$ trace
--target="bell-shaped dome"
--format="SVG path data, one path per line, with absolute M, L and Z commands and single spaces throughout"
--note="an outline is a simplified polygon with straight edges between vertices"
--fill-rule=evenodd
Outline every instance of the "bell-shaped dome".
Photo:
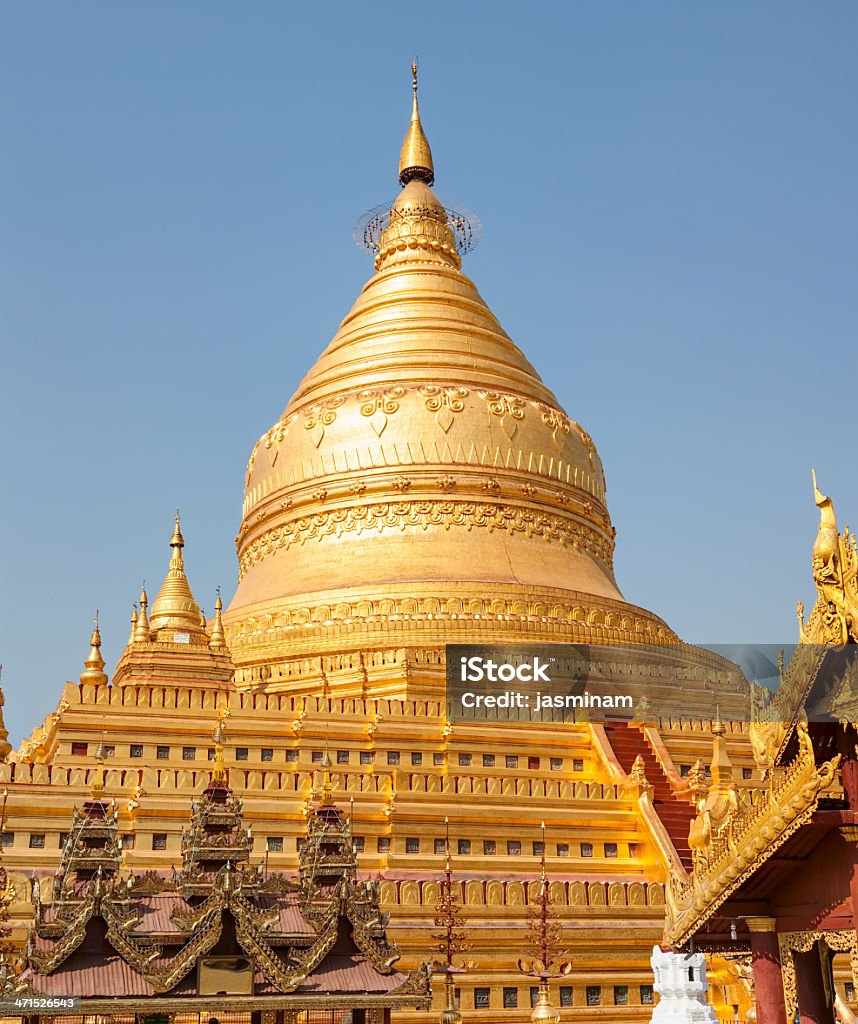
M 564 411 L 464 273 L 449 216 L 428 185 L 431 173 L 409 174 L 378 235 L 375 270 L 334 337 L 300 385 L 279 420 L 256 444 L 247 467 L 242 523 L 237 540 L 241 583 L 224 619 L 234 639 L 248 635 L 262 621 L 291 621 L 297 612 L 329 624 L 365 617 L 369 609 L 402 609 L 410 628 L 467 614 L 506 623 L 537 604 L 569 627 L 554 639 L 583 638 L 587 626 L 614 623 L 617 638 L 666 639 L 674 636 L 657 617 L 625 603 L 613 574 L 614 533 L 606 507 L 603 468 L 590 435 Z M 425 136 L 416 109 L 408 135 Z

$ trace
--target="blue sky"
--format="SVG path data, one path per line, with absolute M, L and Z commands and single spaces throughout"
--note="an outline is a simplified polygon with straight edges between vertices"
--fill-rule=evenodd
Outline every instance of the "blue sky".
M 796 599 L 812 600 L 809 559 L 817 519 L 809 484 L 812 464 L 844 523 L 858 516 L 858 480 L 854 469 L 856 348 L 858 9 L 853 2 L 596 2 L 539 4 L 184 2 L 3 5 L 0 15 L 0 480 L 0 645 L 7 720 L 15 743 L 55 706 L 64 681 L 80 674 L 95 607 L 100 607 L 109 668 L 121 652 L 141 577 L 156 591 L 166 569 L 172 512 L 183 507 L 187 567 L 198 600 L 211 610 L 217 584 L 232 594 L 245 460 L 346 313 L 372 266 L 350 237 L 361 212 L 396 195 L 396 160 L 410 105 L 408 63 L 419 53 L 422 69 L 421 110 L 435 156 L 439 196 L 477 212 L 484 240 L 464 265 L 497 315 L 574 417 L 593 435 L 606 466 L 609 508 L 618 531 L 617 575 L 626 597 L 661 614 L 687 641 L 791 643 Z

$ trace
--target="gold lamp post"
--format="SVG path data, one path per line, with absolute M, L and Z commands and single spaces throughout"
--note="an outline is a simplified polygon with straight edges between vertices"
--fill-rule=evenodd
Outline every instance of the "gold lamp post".
M 440 1024 L 460 1024 L 462 1016 L 455 1004 L 453 978 L 453 974 L 461 973 L 462 968 L 455 966 L 453 962 L 454 955 L 464 952 L 471 947 L 465 942 L 465 935 L 461 904 L 453 885 L 449 835 L 449 819 L 445 817 L 445 867 L 440 886 L 440 891 L 435 910 L 435 925 L 439 930 L 431 935 L 438 942 L 434 949 L 443 955 L 443 960 L 433 963 L 434 969 L 445 976 L 445 1004 L 440 1016 Z
M 530 976 L 539 978 L 539 995 L 531 1016 L 532 1024 L 559 1024 L 560 1012 L 550 1001 L 549 980 L 553 978 L 570 974 L 571 968 L 567 953 L 562 950 L 563 930 L 558 916 L 553 906 L 546 875 L 545 836 L 545 825 L 544 820 L 541 824 L 541 874 L 539 891 L 529 910 L 528 943 L 518 963 L 521 972 Z

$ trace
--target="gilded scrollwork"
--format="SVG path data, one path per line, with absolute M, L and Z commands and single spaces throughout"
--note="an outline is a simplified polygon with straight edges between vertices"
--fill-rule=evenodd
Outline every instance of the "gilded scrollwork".
M 502 392 L 486 390 L 479 390 L 478 395 L 486 401 L 489 412 L 500 418 L 507 416 L 519 421 L 524 419 L 525 411 L 525 400 L 515 395 Z
M 358 393 L 357 399 L 360 404 L 360 411 L 363 416 L 369 418 L 379 412 L 390 415 L 398 411 L 401 399 L 406 395 L 406 389 L 402 387 L 394 387 L 380 390 L 365 390 Z
M 423 385 L 418 388 L 419 393 L 425 398 L 425 405 L 428 411 L 436 413 L 445 408 L 454 414 L 464 411 L 464 399 L 468 396 L 469 392 L 467 388 L 458 386 Z
M 312 430 L 317 424 L 328 426 L 335 422 L 337 415 L 337 411 L 346 401 L 345 396 L 337 396 L 321 403 L 312 405 L 303 411 L 305 429 Z
M 542 421 L 552 433 L 552 440 L 556 448 L 562 448 L 563 438 L 571 433 L 572 421 L 560 410 L 542 403 L 535 403 L 541 414 Z

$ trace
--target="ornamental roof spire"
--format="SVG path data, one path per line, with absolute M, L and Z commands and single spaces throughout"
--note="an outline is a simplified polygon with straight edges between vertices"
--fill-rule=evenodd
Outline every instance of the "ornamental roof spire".
M 209 646 L 213 648 L 218 647 L 223 647 L 226 645 L 224 629 L 222 619 L 222 614 L 223 604 L 220 592 L 220 587 L 218 587 L 215 605 L 215 616 L 210 638 Z
M 100 801 L 103 795 L 105 780 L 104 764 L 107 754 L 106 748 L 104 742 L 104 735 L 102 734 L 94 754 L 96 764 L 96 768 L 91 785 L 91 793 L 93 801 Z
M 215 745 L 215 764 L 211 776 L 212 782 L 224 782 L 226 779 L 226 771 L 224 761 L 224 746 L 226 737 L 225 734 L 224 721 L 225 715 L 222 711 L 215 726 L 212 738 Z
M 144 642 L 149 643 L 151 640 L 151 634 L 150 625 L 147 613 L 148 597 L 145 588 L 145 581 L 141 588 L 141 593 L 139 601 L 139 615 L 132 616 L 132 621 L 134 622 L 133 637 L 134 642 Z
M 90 651 L 85 663 L 85 668 L 80 677 L 80 682 L 84 684 L 88 683 L 96 686 L 105 684 L 108 680 L 107 674 L 103 671 L 105 663 L 101 655 L 100 648 L 102 641 L 99 628 L 98 610 L 96 613 L 93 630 L 90 639 Z
M 419 113 L 417 94 L 418 88 L 418 67 L 416 57 L 411 66 L 413 95 L 411 120 L 401 148 L 399 166 L 399 181 L 403 187 L 413 180 L 419 180 L 431 186 L 434 181 L 434 166 L 430 147 L 422 126 Z
M 185 543 L 181 531 L 179 510 L 176 511 L 174 530 L 170 542 L 171 556 L 167 575 L 152 608 L 151 627 L 153 631 L 163 629 L 174 629 L 200 634 L 200 610 L 195 600 L 186 576 L 182 552 Z
M 335 803 L 333 795 L 333 787 L 331 770 L 333 766 L 326 746 L 323 759 L 321 763 L 323 774 L 322 792 L 319 801 L 319 808 L 334 807 Z

